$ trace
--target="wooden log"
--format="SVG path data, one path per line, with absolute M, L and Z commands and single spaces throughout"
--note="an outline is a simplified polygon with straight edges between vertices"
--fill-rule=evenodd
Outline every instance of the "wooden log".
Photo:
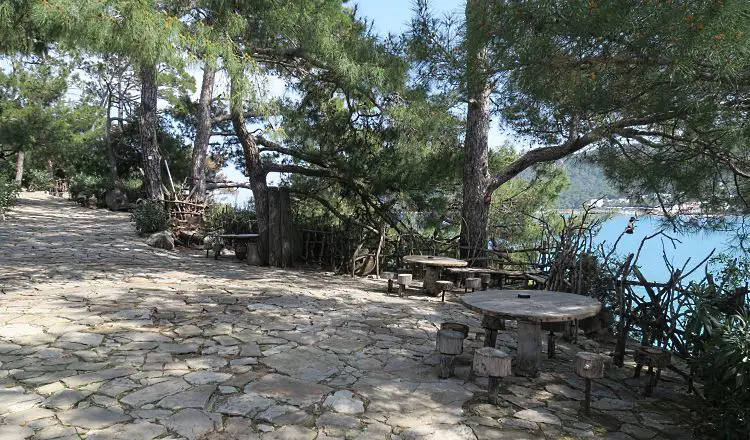
M 437 349 L 441 354 L 454 355 L 462 354 L 463 348 L 463 344 L 464 334 L 460 332 L 446 329 L 447 330 L 439 330 L 437 334 L 437 341 L 436 345 Z
M 395 277 L 396 279 L 396 274 L 393 272 L 383 272 L 379 275 L 381 279 L 386 279 L 388 282 L 388 287 L 387 292 L 389 293 L 393 293 L 393 284 Z
M 542 348 L 541 339 L 541 327 L 539 322 L 525 321 L 520 320 L 517 322 L 518 332 L 517 361 L 517 374 L 522 376 L 533 377 L 537 377 L 541 359 L 540 353 Z
M 485 330 L 484 346 L 494 348 L 496 344 L 498 330 L 505 330 L 505 320 L 495 316 L 487 315 L 483 315 L 482 326 Z
M 509 354 L 499 349 L 488 347 L 483 347 L 474 351 L 473 370 L 477 376 L 502 377 L 506 377 L 512 375 L 511 363 L 512 359 Z
M 440 292 L 436 284 L 440 277 L 440 268 L 428 266 L 425 268 L 425 272 L 423 282 L 423 288 L 427 294 L 437 296 Z
M 481 279 L 479 278 L 469 277 L 471 278 L 467 278 L 464 280 L 465 288 L 465 292 L 467 292 L 469 288 L 474 292 L 477 289 L 481 288 Z
M 268 229 L 267 233 L 268 241 L 268 264 L 271 266 L 280 267 L 282 264 L 282 239 L 281 222 L 280 199 L 280 193 L 278 188 L 268 188 L 267 194 L 268 202 Z
M 446 330 L 455 331 L 463 334 L 463 338 L 468 337 L 469 331 L 469 326 L 465 324 L 453 322 L 445 322 L 440 325 L 440 330 Z

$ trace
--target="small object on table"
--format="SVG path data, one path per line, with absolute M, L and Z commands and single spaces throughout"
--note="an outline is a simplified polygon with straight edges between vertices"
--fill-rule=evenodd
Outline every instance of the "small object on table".
M 465 292 L 467 292 L 470 287 L 473 293 L 476 289 L 482 288 L 481 287 L 481 279 L 472 277 L 470 278 L 466 278 L 464 282 L 465 284 Z
M 505 330 L 505 320 L 501 318 L 494 316 L 488 315 L 484 315 L 482 321 L 482 326 L 485 330 L 484 347 L 490 347 L 495 348 L 497 337 L 497 332 L 500 330 Z
M 483 347 L 475 351 L 473 363 L 473 371 L 477 376 L 489 376 L 489 384 L 488 388 L 489 402 L 492 404 L 498 404 L 498 395 L 502 377 L 506 377 L 512 374 L 510 355 L 498 349 L 490 347 Z
M 639 346 L 634 353 L 634 358 L 636 365 L 634 377 L 639 378 L 641 370 L 644 365 L 648 366 L 648 372 L 649 376 L 644 391 L 644 396 L 651 396 L 654 387 L 656 386 L 661 374 L 661 369 L 667 367 L 671 361 L 671 354 L 667 351 L 657 347 L 653 347 Z M 656 374 L 654 374 L 654 368 L 656 368 Z
M 412 275 L 410 274 L 398 274 L 397 277 L 397 282 L 399 286 L 399 296 L 403 296 L 405 292 L 407 286 L 411 283 L 412 279 Z
M 491 274 L 487 273 L 480 273 L 481 285 L 481 289 L 482 291 L 486 291 L 488 289 L 491 278 Z
M 437 287 L 442 293 L 441 301 L 444 302 L 445 294 L 446 290 L 450 290 L 453 286 L 453 283 L 450 281 L 446 281 L 440 280 L 435 282 Z
M 380 277 L 382 279 L 386 279 L 388 282 L 388 288 L 387 292 L 389 293 L 393 293 L 393 282 L 397 275 L 393 272 L 381 272 Z
M 440 330 L 448 330 L 455 331 L 459 332 L 463 334 L 464 339 L 468 337 L 469 331 L 469 326 L 465 324 L 453 322 L 445 322 L 440 325 Z
M 439 378 L 444 379 L 453 376 L 455 364 L 455 357 L 463 352 L 463 344 L 464 334 L 460 332 L 451 330 L 439 330 L 437 334 L 437 341 L 436 346 L 441 355 L 440 360 L 440 365 Z
M 604 371 L 605 365 L 603 356 L 599 354 L 587 352 L 578 352 L 574 358 L 574 370 L 577 375 L 585 379 L 585 399 L 583 405 L 583 410 L 585 414 L 588 414 L 590 409 L 591 395 L 591 379 L 599 379 L 604 377 Z

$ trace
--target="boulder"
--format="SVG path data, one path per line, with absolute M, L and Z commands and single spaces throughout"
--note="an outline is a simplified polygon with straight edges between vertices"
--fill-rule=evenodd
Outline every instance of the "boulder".
M 174 237 L 170 231 L 163 231 L 152 234 L 146 241 L 146 245 L 147 244 L 152 247 L 164 249 L 169 250 L 173 250 L 175 246 L 174 241 Z
M 108 209 L 112 211 L 119 211 L 126 210 L 129 205 L 127 196 L 124 192 L 119 189 L 115 188 L 107 192 L 105 196 L 105 201 Z

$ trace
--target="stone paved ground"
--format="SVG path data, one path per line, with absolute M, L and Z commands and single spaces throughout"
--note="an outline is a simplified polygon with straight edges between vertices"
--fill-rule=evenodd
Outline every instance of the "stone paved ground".
M 455 379 L 437 380 L 434 341 L 440 321 L 465 321 L 478 331 L 478 319 L 454 301 L 444 303 L 416 294 L 401 298 L 386 295 L 383 281 L 357 280 L 308 271 L 250 267 L 227 259 L 215 262 L 198 251 L 167 252 L 147 248 L 135 234 L 126 214 L 87 210 L 40 193 L 25 193 L 0 231 L 0 439 L 266 439 L 575 439 L 579 438 L 638 439 L 689 439 L 687 399 L 664 384 L 654 398 L 644 399 L 636 393 L 641 384 L 626 379 L 633 369 L 614 370 L 594 385 L 593 412 L 587 417 L 579 412 L 583 383 L 571 374 L 570 355 L 581 348 L 561 343 L 562 358 L 545 361 L 540 379 L 507 378 L 500 407 L 486 404 L 485 381 L 467 381 L 472 349 L 482 343 L 470 336 Z M 499 336 L 499 344 L 513 349 L 513 328 Z

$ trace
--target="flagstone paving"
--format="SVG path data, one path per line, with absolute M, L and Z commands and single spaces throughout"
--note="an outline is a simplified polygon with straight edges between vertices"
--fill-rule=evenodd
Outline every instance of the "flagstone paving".
M 486 379 L 468 380 L 472 351 L 480 345 L 478 318 L 453 300 L 445 303 L 415 293 L 402 298 L 386 295 L 383 281 L 354 279 L 313 271 L 251 267 L 225 258 L 215 262 L 199 251 L 163 251 L 149 248 L 136 236 L 127 214 L 88 210 L 41 193 L 22 193 L 17 206 L 0 225 L 0 439 L 289 439 L 638 439 L 691 439 L 689 399 L 678 392 L 683 385 L 666 377 L 651 399 L 637 393 L 640 381 L 629 379 L 633 368 L 610 369 L 605 379 L 594 381 L 592 411 L 588 417 L 579 412 L 584 383 L 572 373 L 570 357 L 581 348 L 561 341 L 559 358 L 545 361 L 539 379 L 504 378 L 501 405 L 487 404 Z M 443 321 L 466 322 L 473 328 L 453 379 L 437 379 L 436 330 Z M 498 337 L 500 345 L 513 352 L 515 331 L 512 326 Z

